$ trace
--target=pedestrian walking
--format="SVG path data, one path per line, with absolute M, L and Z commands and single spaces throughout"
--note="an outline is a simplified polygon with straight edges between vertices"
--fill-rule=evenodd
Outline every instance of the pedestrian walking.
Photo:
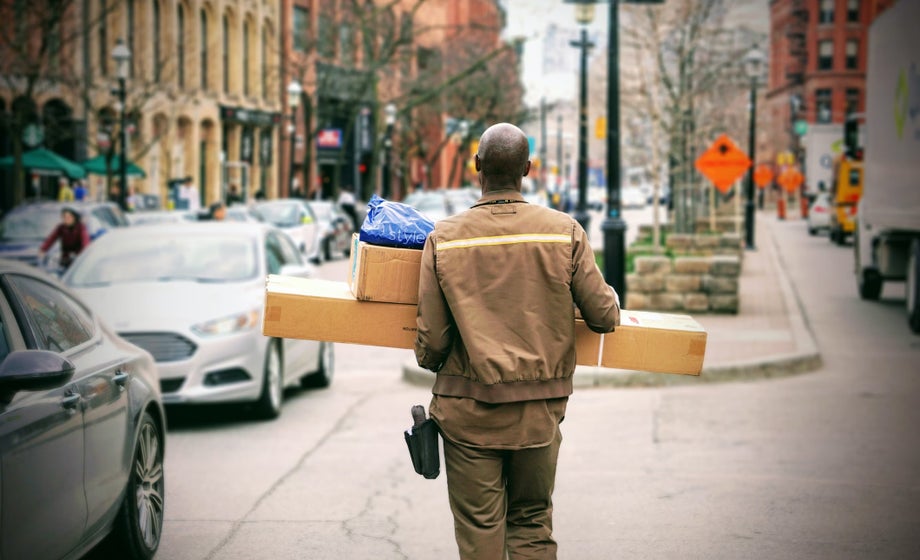
M 522 180 L 530 171 L 528 137 L 517 127 L 503 122 L 485 130 L 473 161 L 482 187 L 482 197 L 470 210 L 437 222 L 423 247 L 415 349 L 418 365 L 437 373 L 429 411 L 442 433 L 449 502 L 454 518 L 455 536 L 461 559 L 491 560 L 535 558 L 555 560 L 557 547 L 552 534 L 552 496 L 561 437 L 559 426 L 565 414 L 575 366 L 575 309 L 594 332 L 611 332 L 619 322 L 619 297 L 600 274 L 586 233 L 570 215 L 526 202 L 521 194 Z
M 63 177 L 59 179 L 59 185 L 58 194 L 57 198 L 59 202 L 73 202 L 75 199 L 75 193 L 70 184 L 69 180 Z
M 41 262 L 49 249 L 53 246 L 56 241 L 60 241 L 61 247 L 59 265 L 61 269 L 66 270 L 77 255 L 89 245 L 90 239 L 87 229 L 81 221 L 79 213 L 70 207 L 65 207 L 61 212 L 61 221 L 52 231 L 40 247 L 38 255 Z

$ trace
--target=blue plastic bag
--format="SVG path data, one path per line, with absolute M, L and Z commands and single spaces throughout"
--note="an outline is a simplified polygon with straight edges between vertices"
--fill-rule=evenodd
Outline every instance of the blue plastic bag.
M 359 233 L 359 239 L 370 244 L 401 248 L 422 249 L 429 233 L 434 229 L 434 222 L 409 205 L 384 199 L 374 194 L 368 204 L 368 211 Z

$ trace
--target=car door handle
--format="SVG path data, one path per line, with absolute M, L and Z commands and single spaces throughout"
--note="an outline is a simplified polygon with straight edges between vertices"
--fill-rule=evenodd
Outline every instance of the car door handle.
M 80 401 L 82 396 L 78 393 L 72 393 L 74 394 L 69 394 L 64 397 L 61 402 L 62 407 L 66 409 L 75 409 Z
M 113 378 L 112 377 L 113 382 L 122 387 L 125 386 L 129 378 L 129 374 L 122 370 L 117 370 Z

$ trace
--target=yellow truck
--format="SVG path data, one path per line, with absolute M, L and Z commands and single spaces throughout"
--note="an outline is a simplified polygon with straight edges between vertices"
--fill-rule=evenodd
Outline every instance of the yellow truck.
M 830 218 L 830 240 L 839 245 L 843 245 L 849 236 L 853 234 L 856 228 L 857 209 L 863 190 L 863 168 L 861 160 L 845 155 L 840 155 L 834 165 L 830 196 L 831 207 Z

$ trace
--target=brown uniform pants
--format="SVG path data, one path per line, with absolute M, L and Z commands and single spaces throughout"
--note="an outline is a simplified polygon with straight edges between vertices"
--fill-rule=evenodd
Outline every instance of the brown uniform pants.
M 500 450 L 478 449 L 457 444 L 444 439 L 445 466 L 450 504 L 454 517 L 455 535 L 462 560 L 504 560 L 506 551 L 510 560 L 538 559 L 543 560 L 556 560 L 557 545 L 552 536 L 552 499 L 558 454 L 562 437 L 558 427 L 553 440 L 548 446 L 518 450 Z

